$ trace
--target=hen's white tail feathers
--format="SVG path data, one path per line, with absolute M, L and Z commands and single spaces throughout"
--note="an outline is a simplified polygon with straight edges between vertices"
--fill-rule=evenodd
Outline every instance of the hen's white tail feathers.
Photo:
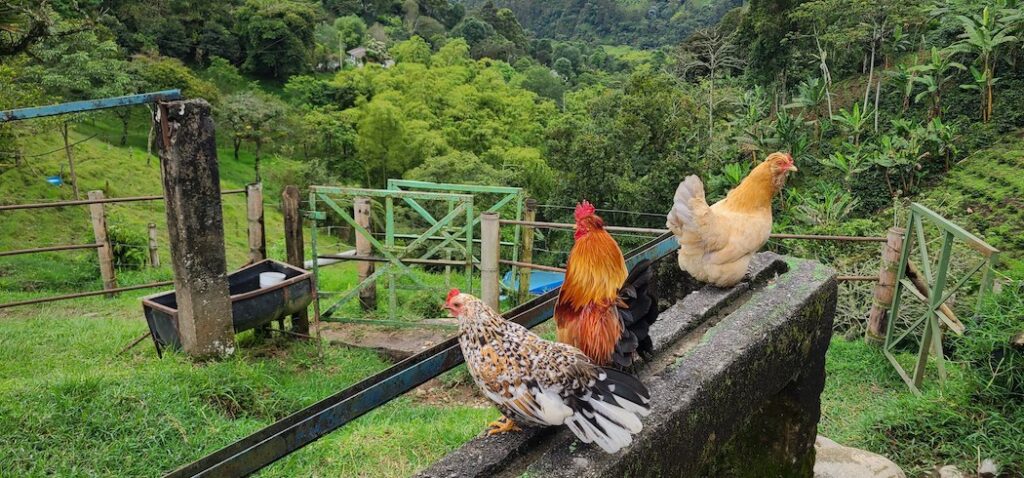
M 706 201 L 704 188 L 700 179 L 695 175 L 689 175 L 678 186 L 674 197 L 673 208 L 668 212 L 667 225 L 674 233 L 678 234 L 684 230 L 689 230 L 693 231 L 699 228 L 697 218 L 701 214 L 708 209 Z
M 595 443 L 607 453 L 615 453 L 631 444 L 633 435 L 638 433 L 644 428 L 638 416 L 646 416 L 650 413 L 648 392 L 638 380 L 620 372 L 605 370 L 594 385 L 589 393 L 579 398 L 574 407 L 574 414 L 564 422 L 582 442 Z

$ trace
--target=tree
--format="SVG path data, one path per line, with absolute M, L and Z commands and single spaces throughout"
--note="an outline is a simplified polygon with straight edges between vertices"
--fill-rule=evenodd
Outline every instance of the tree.
M 226 59 L 216 56 L 210 57 L 210 64 L 204 71 L 204 76 L 212 82 L 220 91 L 230 93 L 246 87 L 247 81 L 241 76 L 237 68 Z
M 678 55 L 678 69 L 677 74 L 682 78 L 688 78 L 694 74 L 701 75 L 707 79 L 709 87 L 708 96 L 708 138 L 713 140 L 714 134 L 714 84 L 716 76 L 742 67 L 744 62 L 738 55 L 737 48 L 732 35 L 724 35 L 716 28 L 709 28 L 698 32 L 681 46 Z
M 996 62 L 998 50 L 1002 45 L 1017 41 L 1016 37 L 1009 34 L 1009 26 L 1004 23 L 995 11 L 986 6 L 979 15 L 966 16 L 962 15 L 956 16 L 966 30 L 960 35 L 961 40 L 954 47 L 958 51 L 969 52 L 976 55 L 976 60 L 980 67 L 980 75 L 984 82 L 984 87 L 981 91 L 982 121 L 986 122 L 990 121 L 993 108 L 993 94 L 994 84 L 999 80 L 995 75 Z
M 932 47 L 928 63 L 911 67 L 909 72 L 918 74 L 913 80 L 918 84 L 924 86 L 925 90 L 915 96 L 915 102 L 919 102 L 926 97 L 931 97 L 932 105 L 929 114 L 929 118 L 940 117 L 942 113 L 941 107 L 942 91 L 947 81 L 953 77 L 953 70 L 967 70 L 962 64 L 952 61 L 950 52 L 941 50 L 936 47 Z
M 567 81 L 572 79 L 575 76 L 573 64 L 569 59 L 560 56 L 553 64 L 552 70 L 559 74 L 561 78 Z
M 429 44 L 420 37 L 414 35 L 408 40 L 398 43 L 391 47 L 390 52 L 395 61 L 399 63 L 417 63 L 430 66 L 431 50 Z
M 241 145 L 245 140 L 253 143 L 255 147 L 254 161 L 255 181 L 261 181 L 260 166 L 262 147 L 266 142 L 281 132 L 281 122 L 287 111 L 287 107 L 280 101 L 268 94 L 252 90 L 246 90 L 227 97 L 219 110 L 220 116 L 231 132 L 234 151 L 234 160 L 239 161 L 239 150 Z
M 433 182 L 497 186 L 507 184 L 507 175 L 502 171 L 482 161 L 474 153 L 461 151 L 426 159 L 421 165 L 406 172 L 404 177 L 408 179 Z
M 462 37 L 471 46 L 476 45 L 493 36 L 496 34 L 494 27 L 490 24 L 473 15 L 465 18 L 449 32 L 451 37 Z
M 257 75 L 280 78 L 304 72 L 308 69 L 310 61 L 310 52 L 314 50 L 314 29 L 317 19 L 316 10 L 310 5 L 298 2 L 275 2 L 263 0 L 250 0 L 238 12 L 238 28 L 246 54 L 243 69 Z
M 32 47 L 31 52 L 38 62 L 29 70 L 50 96 L 63 101 L 93 99 L 128 94 L 137 83 L 129 74 L 126 62 L 122 58 L 117 46 L 112 40 L 100 40 L 95 30 L 82 30 L 75 33 L 58 37 L 51 37 Z M 61 130 L 67 158 L 74 197 L 79 199 L 79 190 L 72 148 L 69 139 L 69 124 L 77 119 L 77 115 L 64 115 Z M 65 30 L 75 30 L 74 25 L 65 23 Z
M 542 97 L 549 98 L 559 104 L 562 104 L 562 97 L 566 89 L 564 82 L 558 75 L 550 69 L 546 67 L 538 65 L 528 67 L 523 73 L 519 81 L 520 86 L 537 94 Z
M 33 45 L 41 41 L 52 34 L 51 29 L 55 22 L 53 13 L 48 0 L 11 0 L 0 5 L 0 57 L 7 56 L 12 56 L 27 50 Z

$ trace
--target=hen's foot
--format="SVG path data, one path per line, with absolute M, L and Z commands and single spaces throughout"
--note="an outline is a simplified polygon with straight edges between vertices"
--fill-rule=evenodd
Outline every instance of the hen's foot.
M 490 428 L 487 433 L 489 435 L 493 435 L 515 431 L 521 431 L 521 428 L 516 425 L 514 421 L 504 416 L 501 418 L 492 422 L 488 425 Z

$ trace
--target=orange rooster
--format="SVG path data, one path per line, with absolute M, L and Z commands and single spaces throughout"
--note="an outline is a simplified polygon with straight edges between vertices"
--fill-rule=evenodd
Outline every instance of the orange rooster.
M 733 286 L 743 278 L 752 257 L 768 240 L 772 225 L 772 199 L 784 185 L 789 172 L 797 170 L 792 157 L 787 153 L 777 152 L 768 156 L 766 160 L 752 170 L 748 176 L 722 200 L 709 207 L 706 202 L 703 184 L 696 175 L 689 176 L 679 185 L 675 194 L 673 207 L 667 215 L 667 225 L 679 242 L 678 262 L 680 267 L 698 280 L 722 287 Z
M 576 207 L 575 243 L 570 253 L 565 276 L 554 312 L 558 340 L 578 348 L 599 366 L 631 367 L 638 355 L 646 355 L 654 351 L 648 331 L 658 315 L 657 304 L 651 285 L 653 272 L 649 261 L 640 262 L 631 273 L 627 269 L 623 255 L 617 243 L 605 229 L 603 220 L 595 214 L 594 206 L 585 201 Z

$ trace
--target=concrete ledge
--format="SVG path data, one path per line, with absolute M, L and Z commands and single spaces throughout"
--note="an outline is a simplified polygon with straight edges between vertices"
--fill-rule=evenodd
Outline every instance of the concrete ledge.
M 546 477 L 775 476 L 813 476 L 815 431 L 820 414 L 819 397 L 824 384 L 824 355 L 828 345 L 835 309 L 836 284 L 833 271 L 818 263 L 762 253 L 752 263 L 748 281 L 726 290 L 708 286 L 688 295 L 664 311 L 652 331 L 657 355 L 640 375 L 652 393 L 653 413 L 643 420 L 645 427 L 632 446 L 612 456 L 577 441 L 567 428 L 534 429 L 492 437 L 478 436 L 417 475 L 424 478 L 485 477 Z M 659 287 L 675 287 L 679 284 L 661 283 Z M 662 266 L 676 265 L 672 259 Z M 669 289 L 666 295 L 680 293 Z

